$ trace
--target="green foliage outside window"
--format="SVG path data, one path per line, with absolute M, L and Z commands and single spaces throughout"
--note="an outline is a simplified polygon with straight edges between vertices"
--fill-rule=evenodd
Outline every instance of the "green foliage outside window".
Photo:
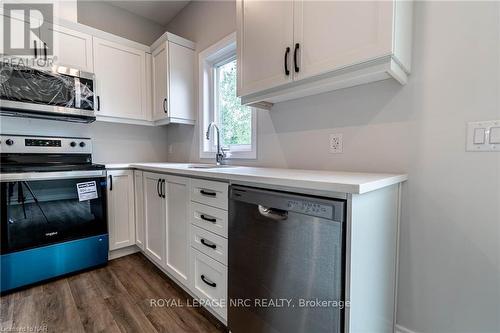
M 233 145 L 251 145 L 251 123 L 252 121 L 251 108 L 246 106 L 242 106 L 240 99 L 236 95 L 236 60 L 234 60 L 217 68 L 218 81 L 217 86 L 218 110 L 219 122 L 221 126 L 221 141 L 224 146 Z

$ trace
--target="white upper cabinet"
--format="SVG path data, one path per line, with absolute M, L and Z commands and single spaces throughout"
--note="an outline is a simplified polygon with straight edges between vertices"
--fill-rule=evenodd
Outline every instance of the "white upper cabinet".
M 392 22 L 393 4 L 389 1 L 308 1 L 301 0 L 295 2 L 294 21 L 294 40 L 293 51 L 295 56 L 292 61 L 294 76 L 299 79 L 305 78 L 325 73 L 329 71 L 391 54 L 392 40 Z
M 301 0 L 277 2 L 270 2 L 246 0 L 237 0 L 238 58 L 238 95 L 242 97 L 242 104 L 255 104 L 263 102 L 273 103 L 389 78 L 394 78 L 402 84 L 406 83 L 411 61 L 412 13 L 413 5 L 411 1 L 313 1 Z
M 149 115 L 147 111 L 148 98 L 146 76 L 146 52 L 135 48 L 95 37 L 93 37 L 93 50 L 94 70 L 96 77 L 96 81 L 98 100 L 98 106 L 97 117 L 103 116 L 119 118 L 127 118 L 137 120 L 149 120 Z
M 107 194 L 108 206 L 109 243 L 109 249 L 114 250 L 135 244 L 135 225 L 134 202 L 134 183 L 133 172 L 130 170 L 108 170 L 108 190 Z
M 87 34 L 53 24 L 55 25 L 48 25 L 48 32 L 42 31 L 42 39 L 47 32 L 53 35 L 53 46 L 52 51 L 49 47 L 48 53 L 56 57 L 56 64 L 93 73 L 92 36 Z
M 42 47 L 41 49 L 42 42 L 39 37 L 41 33 L 39 26 L 41 25 L 39 19 L 36 17 L 30 17 L 30 22 L 26 21 L 24 15 L 24 11 L 12 11 L 10 17 L 8 16 L 0 15 L 0 25 L 1 29 L 0 34 L 0 54 L 7 56 L 12 56 L 27 59 L 33 59 L 42 56 Z M 10 49 L 24 49 L 26 45 L 32 48 L 25 54 L 21 55 L 17 52 L 9 52 L 7 42 L 10 42 Z M 10 35 L 7 37 L 7 32 L 3 29 L 8 25 L 10 29 Z M 25 31 L 29 31 L 28 36 L 28 40 L 25 39 Z M 4 13 L 3 12 L 0 7 L 0 13 Z
M 154 50 L 152 54 L 152 69 L 153 83 L 152 87 L 153 91 L 153 120 L 163 119 L 168 117 L 168 80 L 168 43 L 164 43 L 160 47 Z
M 194 100 L 194 43 L 169 33 L 166 33 L 157 41 L 152 45 L 152 77 L 153 81 L 152 85 L 153 97 L 153 119 L 157 125 L 162 125 L 172 123 L 194 124 L 195 119 Z
M 237 13 L 239 26 L 238 27 L 238 95 L 247 95 L 258 91 L 275 87 L 291 81 L 292 75 L 289 62 L 293 40 L 293 1 L 245 1 L 238 2 Z M 288 70 L 285 70 L 285 61 L 288 61 Z

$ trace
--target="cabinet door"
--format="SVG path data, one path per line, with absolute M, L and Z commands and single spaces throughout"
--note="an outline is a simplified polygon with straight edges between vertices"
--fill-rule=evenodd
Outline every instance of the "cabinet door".
M 169 95 L 168 116 L 170 117 L 188 120 L 195 120 L 194 109 L 194 51 L 186 47 L 170 42 L 169 43 L 169 85 L 170 91 Z
M 392 46 L 392 27 L 393 1 L 316 1 L 296 0 L 294 11 L 294 43 L 293 52 L 298 42 L 297 56 L 299 71 L 293 71 L 296 79 L 301 79 L 317 75 L 348 66 L 356 64 L 390 54 Z
M 97 81 L 97 89 L 100 100 L 100 109 L 97 113 L 97 115 L 143 120 L 147 119 L 146 105 L 147 101 L 146 96 L 146 73 L 145 52 L 112 42 L 93 37 L 93 42 L 94 70 Z
M 180 283 L 188 284 L 188 268 L 189 234 L 188 207 L 189 209 L 189 179 L 187 178 L 172 176 L 166 176 L 166 210 L 167 214 L 166 225 L 167 244 L 166 261 L 166 270 L 178 279 Z
M 9 17 L 0 14 L 0 27 L 2 27 L 0 35 L 0 55 L 19 57 L 25 59 L 31 59 L 35 58 L 35 51 L 38 58 L 41 55 L 42 50 L 41 47 L 42 43 L 39 37 L 41 33 L 39 27 L 41 25 L 39 19 L 35 17 L 30 17 L 30 22 L 25 21 L 24 11 L 13 11 Z M 5 25 L 10 24 L 10 48 L 15 49 L 24 49 L 28 44 L 31 49 L 25 54 L 21 55 L 16 52 L 9 52 L 4 48 L 6 43 L 8 42 L 4 32 Z M 25 31 L 30 31 L 28 35 L 30 40 L 25 41 Z
M 135 201 L 135 225 L 136 245 L 144 251 L 144 236 L 145 228 L 144 221 L 144 201 L 143 178 L 143 172 L 136 170 L 134 173 L 134 187 L 135 189 L 134 193 Z
M 48 25 L 48 31 L 42 31 L 42 39 L 48 33 L 53 35 L 53 44 L 52 49 L 49 49 L 49 53 L 56 57 L 56 64 L 89 72 L 93 72 L 92 45 L 92 36 L 57 25 Z
M 168 90 L 169 92 L 168 54 L 168 43 L 165 42 L 152 52 L 153 92 L 153 120 L 157 120 L 165 118 L 168 116 L 169 105 L 168 101 L 169 97 Z
M 114 250 L 135 244 L 134 199 L 134 183 L 132 170 L 113 170 L 108 172 L 108 215 L 109 237 L 110 244 L 109 249 Z
M 165 229 L 166 223 L 165 219 L 166 215 L 165 201 L 160 194 L 160 180 L 162 179 L 161 175 L 152 173 L 144 172 L 143 176 L 144 196 L 145 237 L 145 251 L 149 258 L 150 258 L 162 266 L 164 266 L 166 247 L 165 243 L 166 239 Z
M 262 1 L 238 0 L 237 7 L 238 32 L 237 36 L 238 58 L 238 96 L 245 95 L 275 87 L 288 82 L 292 79 L 291 62 L 291 55 L 293 43 L 293 1 Z M 288 62 L 289 76 L 285 72 L 285 59 L 287 47 L 291 49 L 288 54 Z

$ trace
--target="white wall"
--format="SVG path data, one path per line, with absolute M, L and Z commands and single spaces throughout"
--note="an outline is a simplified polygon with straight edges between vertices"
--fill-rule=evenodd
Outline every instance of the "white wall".
M 161 162 L 167 161 L 167 130 L 165 126 L 155 127 L 95 122 L 91 124 L 81 124 L 32 119 L 19 119 L 3 117 L 0 121 L 0 134 L 15 134 L 92 137 L 93 141 L 93 154 L 94 162 L 101 163 L 111 163 L 144 161 Z M 124 10 L 106 4 L 93 1 L 87 2 L 78 1 L 78 22 L 148 45 L 165 31 L 163 27 Z M 60 2 L 55 1 L 59 8 L 76 9 L 76 0 L 66 1 Z M 71 18 L 65 15 L 66 20 Z
M 246 163 L 296 168 L 392 172 L 409 173 L 409 180 L 405 187 L 401 241 L 398 319 L 400 325 L 419 332 L 500 332 L 500 205 L 500 153 L 465 153 L 465 126 L 467 121 L 500 119 L 500 7 L 498 2 L 418 2 L 415 7 L 414 57 L 413 70 L 409 83 L 403 87 L 392 81 L 385 81 L 278 104 L 269 112 L 261 110 L 258 115 L 258 160 Z M 167 27 L 169 31 L 196 41 L 198 52 L 235 30 L 235 7 L 233 2 L 195 2 L 188 5 Z M 168 155 L 169 161 L 198 161 L 198 129 L 187 126 L 177 126 L 168 128 L 168 140 L 174 151 Z M 330 133 L 344 133 L 344 154 L 328 154 L 328 138 Z
M 78 14 L 78 22 L 134 41 L 148 45 L 150 45 L 165 32 L 165 28 L 161 25 L 125 10 L 99 1 L 78 0 L 77 4 Z
M 165 127 L 153 127 L 96 122 L 89 124 L 83 124 L 46 120 L 2 117 L 0 120 L 0 133 L 5 134 L 36 135 L 89 137 L 92 138 L 93 148 L 93 159 L 95 163 L 122 163 L 142 161 L 163 162 L 167 160 L 167 132 Z

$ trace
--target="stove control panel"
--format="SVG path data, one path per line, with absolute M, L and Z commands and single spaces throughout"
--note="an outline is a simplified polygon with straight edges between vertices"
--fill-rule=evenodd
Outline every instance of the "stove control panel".
M 91 138 L 67 137 L 45 137 L 10 135 L 0 135 L 0 145 L 2 153 L 41 153 L 45 154 L 50 153 L 70 154 L 74 153 L 83 154 L 91 154 L 92 151 Z
M 29 146 L 48 147 L 61 147 L 61 140 L 45 139 L 25 139 L 25 146 Z

